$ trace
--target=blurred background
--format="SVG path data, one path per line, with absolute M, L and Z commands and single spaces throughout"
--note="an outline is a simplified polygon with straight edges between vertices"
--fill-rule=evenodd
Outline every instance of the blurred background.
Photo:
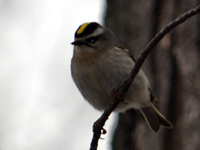
M 70 70 L 70 63 L 73 52 L 73 47 L 70 43 L 74 40 L 74 33 L 80 24 L 90 21 L 97 21 L 113 30 L 134 54 L 136 58 L 156 33 L 162 29 L 165 25 L 173 20 L 180 15 L 200 4 L 200 0 L 176 0 L 172 1 L 164 0 L 141 1 L 133 0 L 128 1 L 120 0 L 89 0 L 85 1 L 77 0 L 51 0 L 47 1 L 31 0 L 0 0 L 0 150 L 64 150 L 68 149 L 73 150 L 88 150 L 92 136 L 92 128 L 93 122 L 97 120 L 101 113 L 95 110 L 84 100 L 72 81 Z M 174 126 L 173 130 L 165 129 L 162 128 L 160 132 L 156 134 L 149 129 L 141 114 L 137 111 L 131 110 L 119 115 L 112 114 L 106 124 L 107 134 L 102 136 L 106 140 L 100 140 L 98 149 L 107 150 L 148 150 L 152 149 L 157 150 L 199 150 L 200 146 L 200 74 L 200 17 L 198 14 L 181 25 L 168 34 L 156 47 L 145 62 L 143 68 L 150 80 L 153 93 L 158 97 L 156 105 L 161 112 L 172 122 Z
M 102 114 L 93 109 L 82 97 L 72 81 L 70 70 L 70 63 L 73 51 L 73 47 L 70 43 L 74 40 L 74 33 L 80 24 L 90 21 L 96 21 L 102 23 L 104 11 L 106 7 L 105 1 L 101 0 L 89 0 L 85 1 L 77 0 L 50 0 L 46 1 L 36 0 L 0 0 L 0 150 L 56 150 L 77 149 L 88 150 L 92 135 L 92 128 L 93 122 Z M 101 144 L 104 150 L 109 147 L 109 137 L 110 131 Z M 112 116 L 108 122 L 112 123 Z
M 113 150 L 200 150 L 200 75 L 200 14 L 196 15 L 175 28 L 160 41 L 146 60 L 142 67 L 149 79 L 151 84 L 151 89 L 158 99 L 155 103 L 156 106 L 164 116 L 172 122 L 173 126 L 173 130 L 163 128 L 156 134 L 149 129 L 140 113 L 137 111 L 128 111 L 124 114 L 120 114 L 116 129 L 114 133 L 112 142 Z M 116 33 L 133 53 L 137 59 L 137 57 L 147 44 L 155 35 L 159 31 L 170 22 L 182 14 L 192 9 L 200 4 L 200 0 L 153 0 L 149 1 L 143 0 L 132 0 L 128 1 L 120 0 L 115 1 L 111 0 L 107 0 L 107 7 L 105 19 L 105 25 Z

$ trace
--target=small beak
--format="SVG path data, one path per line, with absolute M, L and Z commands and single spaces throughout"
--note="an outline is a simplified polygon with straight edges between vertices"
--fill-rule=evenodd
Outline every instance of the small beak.
M 70 44 L 74 45 L 80 45 L 85 44 L 81 41 L 75 41 Z

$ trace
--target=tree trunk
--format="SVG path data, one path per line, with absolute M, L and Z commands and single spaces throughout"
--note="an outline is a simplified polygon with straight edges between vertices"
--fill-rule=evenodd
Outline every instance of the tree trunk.
M 172 130 L 163 128 L 157 134 L 152 132 L 148 127 L 141 114 L 137 111 L 131 110 L 119 115 L 119 119 L 113 138 L 113 150 L 196 150 L 200 150 L 200 14 L 183 23 L 167 35 L 162 40 L 151 53 L 143 66 L 143 69 L 150 80 L 152 92 L 156 95 L 158 99 L 155 103 L 156 106 L 164 116 L 171 121 L 174 127 Z M 105 20 L 105 26 L 113 30 L 116 34 L 132 52 L 136 58 L 155 34 L 159 31 L 167 24 L 185 12 L 200 4 L 200 0 L 161 0 L 163 1 L 155 0 L 148 1 L 144 0 L 115 0 L 107 0 L 107 10 Z

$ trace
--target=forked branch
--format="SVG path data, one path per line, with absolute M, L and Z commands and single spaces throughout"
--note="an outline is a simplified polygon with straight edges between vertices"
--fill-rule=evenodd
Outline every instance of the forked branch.
M 200 13 L 200 5 L 185 13 L 174 20 L 166 26 L 152 39 L 141 53 L 141 54 L 137 60 L 136 60 L 134 68 L 132 69 L 130 77 L 124 81 L 124 84 L 120 87 L 118 91 L 114 91 L 113 101 L 103 113 L 100 118 L 96 121 L 93 127 L 93 138 L 91 142 L 91 145 L 90 150 L 97 150 L 98 142 L 99 139 L 101 135 L 101 130 L 102 132 L 103 130 L 105 135 L 105 130 L 103 128 L 104 125 L 109 116 L 112 112 L 117 106 L 120 103 L 135 77 L 139 71 L 143 63 L 147 57 L 148 55 L 162 38 L 174 28 L 189 18 L 199 13 Z

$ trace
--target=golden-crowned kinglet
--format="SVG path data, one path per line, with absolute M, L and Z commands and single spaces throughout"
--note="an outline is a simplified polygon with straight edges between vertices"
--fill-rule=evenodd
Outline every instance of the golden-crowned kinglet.
M 133 56 L 130 52 L 122 43 L 111 30 L 108 29 L 95 22 L 88 22 L 90 23 L 85 23 L 80 26 L 75 33 L 75 41 L 70 44 L 74 44 L 74 50 L 73 57 L 71 61 L 71 73 L 74 81 L 76 85 L 80 91 L 83 97 L 95 108 L 101 111 L 106 109 L 113 99 L 113 91 L 118 89 L 123 83 L 125 79 L 129 77 L 135 61 Z M 142 70 L 140 70 L 129 89 L 126 93 L 124 99 L 124 103 L 120 103 L 114 111 L 122 112 L 128 109 L 133 108 L 140 110 L 149 126 L 153 131 L 157 132 L 161 126 L 172 128 L 172 124 L 156 109 L 152 102 L 155 100 L 155 96 L 150 92 L 150 88 L 148 80 Z

